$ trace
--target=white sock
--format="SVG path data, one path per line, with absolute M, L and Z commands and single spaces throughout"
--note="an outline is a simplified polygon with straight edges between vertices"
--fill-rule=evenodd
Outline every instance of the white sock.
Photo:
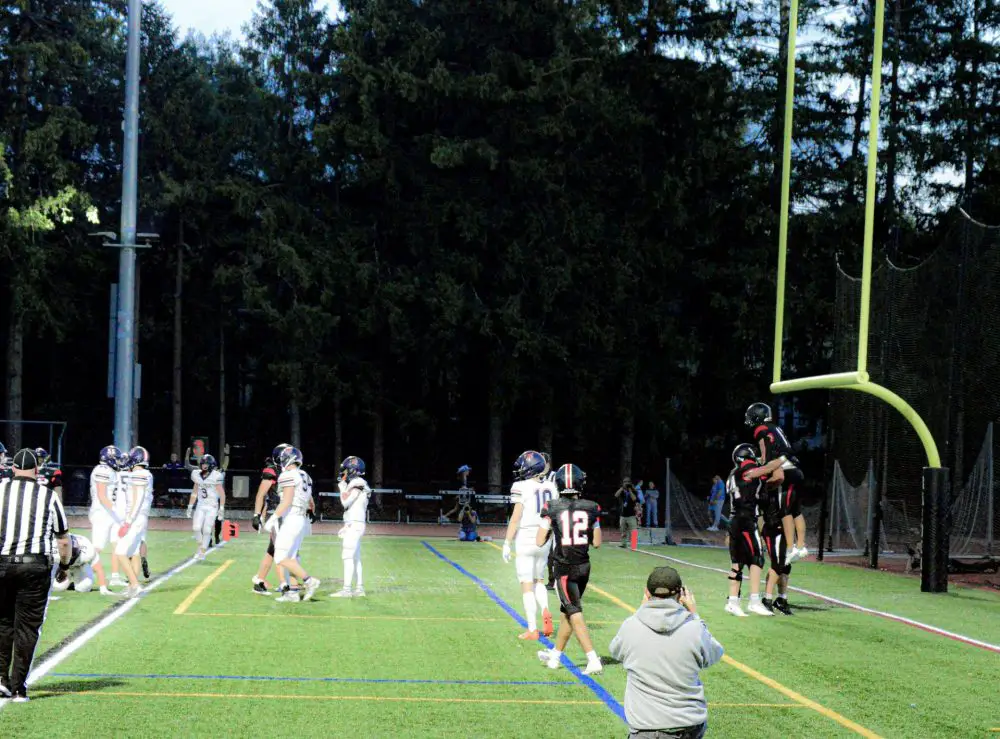
M 544 583 L 536 582 L 534 585 L 534 596 L 540 610 L 543 611 L 548 609 L 548 601 L 547 590 Z
M 740 602 L 740 600 L 739 596 L 728 596 L 728 602 L 730 605 L 734 605 L 738 606 Z
M 593 663 L 601 661 L 596 651 L 597 650 L 592 650 L 588 652 L 587 651 L 586 656 L 589 663 Z
M 753 592 L 750 596 L 749 600 L 751 604 L 760 602 L 760 597 L 759 593 L 754 594 Z
M 533 631 L 537 630 L 537 624 L 536 609 L 537 607 L 534 592 L 530 592 L 522 593 L 523 604 L 529 631 Z
M 350 590 L 354 574 L 355 564 L 353 559 L 346 559 L 343 561 L 344 567 L 344 574 L 343 589 Z

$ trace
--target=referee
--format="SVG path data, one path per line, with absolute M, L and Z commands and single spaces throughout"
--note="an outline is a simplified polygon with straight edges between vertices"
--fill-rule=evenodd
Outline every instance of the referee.
M 62 505 L 53 490 L 38 483 L 36 479 L 38 463 L 35 453 L 29 449 L 22 449 L 13 456 L 13 478 L 0 482 L 0 699 L 11 698 L 16 703 L 28 702 L 26 680 L 45 615 L 51 575 L 52 536 L 57 538 L 60 568 L 65 569 L 70 559 L 71 551 L 67 521 Z

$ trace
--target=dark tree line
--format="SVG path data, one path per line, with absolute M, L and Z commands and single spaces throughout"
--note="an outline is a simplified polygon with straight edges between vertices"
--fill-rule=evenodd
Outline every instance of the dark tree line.
M 787 2 L 726 2 L 373 0 L 342 2 L 342 16 L 331 19 L 307 0 L 262 1 L 242 41 L 179 37 L 161 6 L 148 2 L 143 19 L 139 229 L 160 232 L 161 243 L 141 253 L 139 437 L 161 459 L 198 433 L 243 446 L 234 463 L 250 465 L 279 440 L 298 444 L 321 466 L 352 452 L 367 458 L 373 481 L 445 478 L 458 463 L 472 463 L 481 484 L 499 485 L 508 463 L 521 448 L 538 447 L 575 460 L 601 481 L 625 473 L 654 475 L 665 455 L 720 466 L 749 400 L 765 397 L 770 372 Z M 113 403 L 106 398 L 109 284 L 117 278 L 115 256 L 87 233 L 115 229 L 118 217 L 125 29 L 124 2 L 0 1 L 0 234 L 6 418 L 67 420 L 67 460 L 85 462 L 111 437 Z M 900 257 L 918 259 L 934 245 L 939 216 L 959 198 L 988 222 L 998 206 L 998 4 L 990 0 L 950 0 L 929 4 L 888 2 L 876 239 Z M 796 104 L 786 374 L 830 371 L 836 257 L 851 266 L 861 240 L 874 3 L 805 2 Z M 816 393 L 799 399 L 818 419 L 827 399 Z M 16 447 L 23 431 L 7 425 L 3 441 Z

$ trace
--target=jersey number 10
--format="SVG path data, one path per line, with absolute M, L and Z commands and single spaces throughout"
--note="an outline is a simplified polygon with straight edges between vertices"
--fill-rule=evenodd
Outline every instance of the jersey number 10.
M 543 508 L 552 498 L 551 490 L 541 488 L 536 491 L 535 497 L 536 499 L 536 512 L 540 515 Z
M 587 531 L 589 527 L 589 516 L 587 512 L 582 510 L 577 510 L 572 512 L 572 524 L 571 521 L 571 512 L 565 509 L 560 516 L 562 533 L 561 546 L 580 546 L 587 545 L 589 542 Z

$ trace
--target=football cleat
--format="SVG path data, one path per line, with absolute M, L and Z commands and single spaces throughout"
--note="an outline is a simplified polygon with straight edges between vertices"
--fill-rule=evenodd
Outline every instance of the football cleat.
M 535 630 L 528 630 L 518 635 L 517 639 L 524 640 L 530 640 L 537 641 L 539 638 L 539 633 L 537 629 Z
M 542 615 L 543 625 L 542 632 L 544 636 L 549 637 L 553 634 L 554 628 L 551 612 L 547 608 L 543 610 Z
M 738 617 L 747 617 L 747 615 L 742 609 L 739 604 L 735 604 L 727 602 L 725 606 L 725 612 Z
M 791 610 L 787 601 L 783 598 L 779 598 L 774 601 L 773 606 L 774 610 L 784 615 L 789 616 L 793 615 L 793 611 Z
M 7 686 L 1 683 L 0 684 L 0 698 L 10 698 L 12 694 Z
M 353 597 L 366 597 L 365 591 L 363 587 L 356 587 L 353 592 Z
M 588 663 L 582 671 L 583 675 L 588 675 L 599 674 L 603 672 L 603 665 L 599 659 L 593 662 L 588 661 Z
M 12 702 L 15 703 L 25 703 L 29 702 L 29 698 L 26 693 L 16 693 L 13 695 Z
M 771 599 L 765 597 L 761 599 L 762 605 L 769 610 L 773 612 L 774 608 L 774 601 Z
M 302 600 L 305 601 L 311 600 L 320 586 L 321 581 L 315 577 L 311 577 L 304 583 L 305 587 L 305 591 Z
M 773 616 L 773 612 L 761 603 L 751 601 L 747 609 L 752 613 L 762 616 Z
M 261 595 L 271 595 L 266 586 L 262 581 L 254 583 L 252 592 Z
M 289 590 L 275 600 L 278 602 L 299 602 L 301 598 L 298 591 Z
M 349 598 L 353 597 L 353 592 L 349 589 L 345 588 L 338 591 L 331 593 L 329 597 L 338 598 Z

